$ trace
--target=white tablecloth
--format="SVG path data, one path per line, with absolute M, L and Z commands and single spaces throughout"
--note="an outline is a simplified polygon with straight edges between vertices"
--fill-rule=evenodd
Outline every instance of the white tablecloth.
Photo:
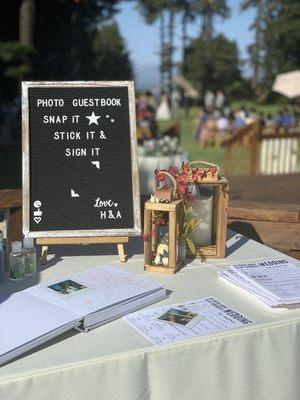
M 162 156 L 158 157 L 150 156 L 139 156 L 138 159 L 139 170 L 140 180 L 140 191 L 142 195 L 149 195 L 153 193 L 153 183 L 154 173 L 155 169 L 168 169 L 170 166 L 181 167 L 183 161 L 188 162 L 188 153 L 183 153 L 179 155 L 169 156 Z
M 175 275 L 148 274 L 151 278 L 163 282 L 172 292 L 160 305 L 175 303 L 208 296 L 215 296 L 229 306 L 236 309 L 255 320 L 255 325 L 159 347 L 155 347 L 123 320 L 119 319 L 87 334 L 72 332 L 52 341 L 46 346 L 0 368 L 0 400 L 100 400 L 177 400 L 300 400 L 300 309 L 275 313 L 244 295 L 217 277 L 217 271 L 234 262 L 281 256 L 278 252 L 238 235 L 233 235 L 228 241 L 228 257 L 224 260 L 194 261 Z M 50 248 L 50 253 L 55 252 L 47 268 L 38 275 L 23 282 L 9 282 L 0 285 L 0 291 L 5 298 L 15 287 L 19 288 L 101 265 L 109 262 L 117 267 L 143 275 L 143 259 L 140 253 L 142 243 L 133 238 L 128 252 L 136 254 L 125 264 L 119 263 L 117 255 L 109 256 L 112 246 L 105 245 L 82 247 L 63 246 Z

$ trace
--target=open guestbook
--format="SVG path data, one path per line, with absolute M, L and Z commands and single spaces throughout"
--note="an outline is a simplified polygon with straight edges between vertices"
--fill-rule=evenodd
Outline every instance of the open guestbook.
M 109 266 L 84 271 L 75 275 L 47 283 L 43 283 L 13 294 L 8 298 L 0 302 L 0 318 L 1 322 L 0 339 L 0 365 L 71 329 L 76 328 L 87 331 L 121 316 L 155 302 L 166 296 L 166 289 L 160 284 L 138 275 L 131 274 Z

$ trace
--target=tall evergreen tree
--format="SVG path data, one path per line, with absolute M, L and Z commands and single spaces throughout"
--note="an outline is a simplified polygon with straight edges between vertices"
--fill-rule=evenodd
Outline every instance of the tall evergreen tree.
M 211 45 L 214 56 L 211 60 L 210 69 L 210 81 L 209 88 L 214 91 L 221 89 L 229 96 L 238 93 L 242 81 L 240 67 L 240 62 L 238 52 L 237 42 L 228 40 L 226 37 L 221 34 L 212 39 Z M 201 36 L 199 38 L 192 40 L 187 49 L 187 69 L 186 76 L 202 94 L 203 88 L 208 86 L 204 83 L 207 76 L 205 54 L 206 56 L 206 42 Z
M 111 18 L 117 10 L 116 6 L 119 0 L 44 0 L 36 2 L 36 13 L 35 46 L 38 54 L 35 65 L 36 74 L 42 79 L 89 79 L 92 73 L 93 57 L 92 40 L 99 24 Z
M 95 55 L 95 79 L 104 80 L 129 80 L 133 78 L 133 73 L 128 52 L 123 39 L 119 31 L 117 24 L 114 21 L 113 23 L 105 24 L 98 30 L 93 42 L 93 48 Z
M 137 8 L 144 17 L 147 23 L 152 24 L 159 19 L 160 21 L 160 83 L 161 89 L 166 89 L 170 94 L 172 85 L 174 62 L 173 57 L 175 48 L 174 45 L 174 30 L 176 14 L 181 10 L 181 0 L 139 0 L 138 3 Z M 165 25 L 167 20 L 167 26 Z
M 256 8 L 256 14 L 255 21 L 252 26 L 255 30 L 255 42 L 249 47 L 250 61 L 252 68 L 252 86 L 254 90 L 258 101 L 264 102 L 271 92 L 272 83 L 277 73 L 286 72 L 298 68 L 300 64 L 300 54 L 299 50 L 300 36 L 300 3 L 293 0 L 244 0 L 241 4 L 241 9 Z
M 26 78 L 35 79 L 63 80 L 74 79 L 91 79 L 93 75 L 93 59 L 94 55 L 92 45 L 94 36 L 101 22 L 108 21 L 117 11 L 117 6 L 120 0 L 11 0 L 6 2 L 0 13 L 0 91 L 12 97 L 16 94 L 17 86 L 17 80 Z
M 255 29 L 255 39 L 254 43 L 249 46 L 249 50 L 250 60 L 252 67 L 252 79 L 251 81 L 252 87 L 255 92 L 257 97 L 259 97 L 261 89 L 259 83 L 262 77 L 261 69 L 263 65 L 264 60 L 262 55 L 264 50 L 264 41 L 263 30 L 264 28 L 263 23 L 265 22 L 264 13 L 264 7 L 263 0 L 244 0 L 241 4 L 241 10 L 247 10 L 250 8 L 256 8 L 256 15 L 255 20 L 253 24 L 249 29 Z
M 202 88 L 201 94 L 203 96 L 207 89 L 211 87 L 213 78 L 212 73 L 212 67 L 215 55 L 213 51 L 212 42 L 214 38 L 214 20 L 216 16 L 223 18 L 229 17 L 230 11 L 226 0 L 190 0 L 188 5 L 190 14 L 194 20 L 199 18 L 201 24 L 200 37 L 202 38 L 204 47 L 202 55 L 203 59 L 201 62 L 204 68 L 203 77 L 201 84 Z M 182 4 L 184 7 L 184 2 Z
M 277 45 L 277 51 L 275 55 L 277 61 L 276 72 L 287 72 L 300 67 L 300 2 L 293 0 L 278 0 L 277 10 L 272 22 L 273 34 L 272 36 Z

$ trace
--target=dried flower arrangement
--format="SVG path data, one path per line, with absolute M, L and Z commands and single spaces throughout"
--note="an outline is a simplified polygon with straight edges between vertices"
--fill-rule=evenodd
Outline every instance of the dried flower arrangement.
M 191 233 L 196 229 L 201 221 L 197 218 L 195 216 L 190 205 L 192 198 L 191 191 L 193 184 L 198 183 L 198 184 L 206 179 L 213 179 L 217 178 L 219 169 L 216 165 L 205 163 L 209 167 L 205 168 L 192 168 L 192 164 L 195 164 L 196 162 L 189 164 L 184 162 L 183 161 L 181 169 L 171 166 L 168 171 L 164 170 L 155 170 L 155 177 L 157 181 L 161 183 L 163 189 L 169 189 L 170 187 L 166 179 L 170 175 L 176 183 L 175 190 L 175 196 L 182 199 L 183 201 L 182 219 L 180 221 L 180 229 L 179 240 L 189 247 L 192 254 L 195 254 L 195 247 L 193 242 L 190 238 Z M 167 223 L 164 213 L 162 213 L 155 216 L 154 221 L 154 228 L 147 236 L 143 233 L 141 234 L 144 240 L 148 240 L 149 236 L 154 237 L 157 233 L 160 226 L 168 224 Z M 201 164 L 203 162 L 197 162 Z

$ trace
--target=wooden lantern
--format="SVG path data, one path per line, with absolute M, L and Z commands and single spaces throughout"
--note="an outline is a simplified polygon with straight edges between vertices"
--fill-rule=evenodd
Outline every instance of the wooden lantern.
M 212 164 L 200 161 L 196 161 L 189 164 L 189 167 L 192 172 L 194 164 L 202 164 L 207 167 L 196 169 L 204 173 L 201 179 L 196 180 L 189 176 L 189 183 L 193 185 L 192 194 L 192 201 L 191 206 L 195 214 L 201 221 L 198 228 L 192 233 L 191 237 L 196 249 L 196 254 L 187 253 L 191 256 L 195 256 L 199 258 L 224 258 L 226 245 L 227 221 L 227 216 L 229 193 L 229 185 L 227 179 L 219 174 L 219 167 Z M 213 165 L 213 174 L 210 172 Z
M 179 220 L 182 210 L 182 200 L 175 200 L 170 203 L 154 203 L 149 200 L 145 203 L 144 220 L 144 253 L 145 261 L 144 270 L 151 272 L 157 272 L 171 274 L 175 273 L 182 267 L 182 261 L 179 260 L 178 253 Z M 163 262 L 163 261 L 167 260 L 162 258 L 157 261 L 160 243 L 159 242 L 159 233 L 155 223 L 156 219 L 160 215 L 164 215 L 165 219 L 168 219 L 168 242 L 167 246 L 168 248 L 166 256 L 168 258 L 167 263 Z

